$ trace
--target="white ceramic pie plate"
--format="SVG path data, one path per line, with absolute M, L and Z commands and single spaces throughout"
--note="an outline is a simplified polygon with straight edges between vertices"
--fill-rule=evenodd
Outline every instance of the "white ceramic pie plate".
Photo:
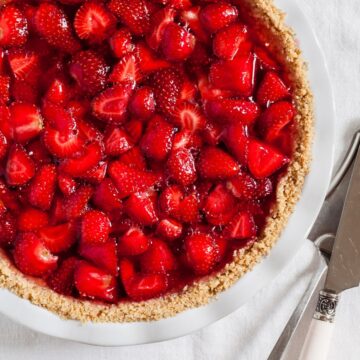
M 159 321 L 146 323 L 100 324 L 92 323 L 82 324 L 76 321 L 63 320 L 44 309 L 33 305 L 5 290 L 0 290 L 0 312 L 12 319 L 32 329 L 52 336 L 96 345 L 115 346 L 148 343 L 161 341 L 185 335 L 208 325 L 229 314 L 251 299 L 254 294 L 276 277 L 279 273 L 292 258 L 302 244 L 321 207 L 330 180 L 333 157 L 334 131 L 334 108 L 330 84 L 326 65 L 319 44 L 306 19 L 294 0 L 277 0 L 276 4 L 288 14 L 287 23 L 295 30 L 305 57 L 309 64 L 311 86 L 316 98 L 316 130 L 313 148 L 313 156 L 312 169 L 307 179 L 302 196 L 283 234 L 269 256 L 256 266 L 254 270 L 242 278 L 230 289 L 219 295 L 218 299 L 206 306 L 184 312 L 172 318 Z

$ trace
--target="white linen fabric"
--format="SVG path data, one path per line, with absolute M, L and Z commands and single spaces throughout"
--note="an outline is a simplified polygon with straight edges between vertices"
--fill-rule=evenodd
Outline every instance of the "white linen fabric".
M 247 304 L 231 315 L 204 329 L 185 337 L 162 343 L 132 347 L 114 348 L 93 347 L 61 340 L 36 333 L 10 321 L 4 316 L 0 315 L 0 360 L 34 359 L 39 360 L 61 360 L 65 359 L 90 360 L 121 359 L 164 359 L 171 360 L 175 359 L 198 360 L 212 359 L 231 360 L 265 360 L 270 352 L 288 319 L 305 290 L 314 269 L 314 248 L 309 242 L 299 239 L 304 245 L 297 255 L 282 273 Z M 319 39 L 325 53 L 332 83 L 337 111 L 335 164 L 339 164 L 354 131 L 360 128 L 360 0 L 303 0 L 298 3 L 306 14 Z M 360 359 L 360 288 L 347 291 L 342 297 L 337 314 L 336 327 L 328 360 L 346 359 L 351 360 Z

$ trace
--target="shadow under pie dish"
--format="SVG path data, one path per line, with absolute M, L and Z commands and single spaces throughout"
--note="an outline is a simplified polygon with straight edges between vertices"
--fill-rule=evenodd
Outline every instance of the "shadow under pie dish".
M 111 1 L 105 5 L 80 2 L 76 4 L 9 4 L 1 9 L 1 23 L 6 24 L 11 14 L 23 18 L 21 36 L 3 36 L 0 42 L 4 50 L 3 78 L 9 80 L 9 96 L 4 95 L 2 110 L 3 155 L 1 245 L 0 284 L 15 293 L 68 319 L 117 322 L 157 320 L 207 303 L 218 293 L 228 288 L 267 254 L 281 233 L 299 196 L 308 169 L 312 129 L 312 100 L 303 63 L 292 33 L 284 24 L 283 16 L 270 1 L 244 1 L 230 2 L 202 2 L 190 4 L 170 1 L 167 6 L 135 1 L 143 9 L 142 16 L 125 17 L 123 1 Z M 60 35 L 54 31 L 57 17 L 67 21 L 68 26 Z M 85 20 L 100 15 L 108 20 L 102 24 Z M 54 24 L 43 24 L 42 18 L 51 13 Z M 22 90 L 28 86 L 35 91 Z

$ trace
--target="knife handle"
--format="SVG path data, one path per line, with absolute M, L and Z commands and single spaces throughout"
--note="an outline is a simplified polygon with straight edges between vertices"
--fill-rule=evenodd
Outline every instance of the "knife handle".
M 339 295 L 323 290 L 320 292 L 316 310 L 311 323 L 299 360 L 326 360 L 331 343 L 331 339 L 334 327 L 334 323 L 337 304 L 339 300 Z

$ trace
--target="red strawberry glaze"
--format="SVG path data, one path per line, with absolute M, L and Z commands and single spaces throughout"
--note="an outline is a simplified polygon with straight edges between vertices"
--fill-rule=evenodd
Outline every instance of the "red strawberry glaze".
M 296 114 L 291 89 L 287 83 L 282 66 L 261 42 L 247 20 L 241 17 L 242 11 L 227 1 L 204 1 L 112 0 L 107 2 L 68 0 L 48 1 L 11 1 L 0 8 L 0 191 L 0 246 L 23 274 L 42 278 L 51 289 L 65 295 L 105 302 L 138 301 L 177 291 L 204 276 L 211 276 L 231 261 L 234 251 L 257 241 L 265 226 L 275 195 L 277 185 L 291 159 L 295 132 L 294 118 Z

